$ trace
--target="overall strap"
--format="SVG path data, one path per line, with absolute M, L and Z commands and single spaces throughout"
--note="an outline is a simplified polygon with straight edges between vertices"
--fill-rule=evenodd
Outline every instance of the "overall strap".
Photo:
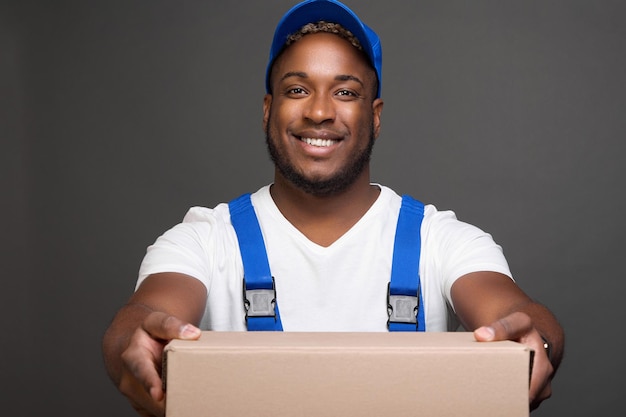
M 420 283 L 419 268 L 421 241 L 421 225 L 424 213 L 424 204 L 407 195 L 403 195 L 395 237 L 391 276 L 387 297 L 389 318 L 388 327 L 390 331 L 425 331 L 424 309 Z M 247 327 L 251 331 L 283 331 L 276 299 L 274 280 L 271 274 L 265 246 L 259 224 L 250 199 L 250 194 L 245 194 L 229 203 L 231 222 L 237 234 L 244 268 L 243 293 Z
M 407 195 L 403 195 L 401 207 L 396 231 L 392 264 L 391 278 L 388 289 L 388 308 L 389 318 L 388 325 L 389 331 L 425 331 L 424 308 L 420 283 L 419 268 L 421 244 L 421 225 L 424 214 L 424 204 Z
M 236 232 L 238 240 L 244 268 L 243 295 L 247 328 L 251 331 L 283 331 L 276 299 L 274 279 L 271 274 L 265 246 L 260 227 L 250 199 L 250 194 L 246 193 L 229 203 L 231 222 Z

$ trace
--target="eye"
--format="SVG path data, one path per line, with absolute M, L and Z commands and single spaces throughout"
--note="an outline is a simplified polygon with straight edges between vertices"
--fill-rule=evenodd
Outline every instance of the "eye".
M 307 94 L 305 89 L 301 87 L 290 87 L 292 88 L 288 88 L 285 93 L 288 95 L 293 96 L 299 96 Z
M 341 89 L 343 90 L 339 90 L 334 94 L 337 96 L 341 99 L 348 100 L 356 99 L 356 98 L 360 97 L 359 94 L 349 89 Z

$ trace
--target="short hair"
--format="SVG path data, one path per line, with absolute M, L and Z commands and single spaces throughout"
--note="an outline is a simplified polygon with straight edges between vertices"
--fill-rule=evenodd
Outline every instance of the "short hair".
M 348 41 L 356 48 L 360 51 L 364 51 L 358 39 L 348 30 L 339 24 L 325 21 L 319 21 L 315 23 L 309 23 L 305 25 L 298 31 L 288 36 L 284 46 L 285 48 L 297 41 L 307 34 L 324 33 L 330 33 L 335 34 Z
M 272 64 L 272 72 L 275 63 L 282 54 L 288 47 L 309 34 L 326 33 L 334 34 L 349 42 L 354 47 L 363 54 L 364 57 L 369 66 L 374 70 L 374 68 L 364 51 L 362 46 L 358 39 L 350 31 L 339 24 L 325 21 L 324 20 L 313 23 L 309 23 L 301 27 L 298 31 L 290 34 L 287 38 L 281 52 L 274 60 Z M 374 96 L 376 96 L 379 81 L 374 73 Z

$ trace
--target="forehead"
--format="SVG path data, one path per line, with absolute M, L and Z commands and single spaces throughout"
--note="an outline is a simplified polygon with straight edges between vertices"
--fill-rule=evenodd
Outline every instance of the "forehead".
M 359 50 L 346 40 L 337 35 L 328 33 L 317 33 L 306 35 L 285 49 L 275 62 L 272 75 L 281 77 L 285 73 L 295 71 L 311 74 L 348 75 L 355 75 L 365 81 L 374 82 L 375 74 L 364 53 Z

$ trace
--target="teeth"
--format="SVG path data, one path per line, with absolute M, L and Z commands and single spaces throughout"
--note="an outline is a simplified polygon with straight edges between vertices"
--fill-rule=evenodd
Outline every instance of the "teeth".
M 336 142 L 334 141 L 329 139 L 311 138 L 302 138 L 301 140 L 310 145 L 320 147 L 328 147 L 334 144 Z

